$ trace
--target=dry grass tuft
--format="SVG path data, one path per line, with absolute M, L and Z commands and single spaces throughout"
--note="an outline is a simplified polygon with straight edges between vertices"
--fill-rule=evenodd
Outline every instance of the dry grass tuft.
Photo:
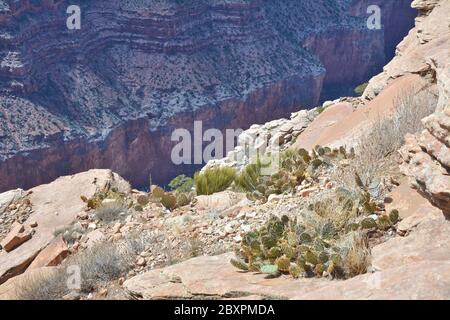
M 67 259 L 62 266 L 56 269 L 54 273 L 47 277 L 37 277 L 18 288 L 17 293 L 18 297 L 23 300 L 56 300 L 61 299 L 66 295 L 70 293 L 67 282 L 70 276 L 69 267 L 77 266 L 79 268 L 81 277 L 81 286 L 80 291 L 84 293 L 90 292 L 94 289 L 103 285 L 124 275 L 132 268 L 136 255 L 144 251 L 146 240 L 145 236 L 131 236 L 117 243 L 105 242 L 101 242 L 82 252 Z
M 228 167 L 218 167 L 216 168 L 210 168 L 201 173 L 196 173 L 194 177 L 194 181 L 197 195 L 209 195 L 226 190 L 232 184 L 235 179 L 236 175 L 236 170 L 232 168 Z
M 345 238 L 343 238 L 339 244 L 339 247 L 342 248 L 343 264 L 344 272 L 346 277 L 349 278 L 362 274 L 366 273 L 371 264 L 371 253 L 369 249 L 368 244 L 367 236 L 363 233 L 359 231 L 348 233 Z
M 95 214 L 98 219 L 106 223 L 110 223 L 110 222 L 118 220 L 118 219 L 126 217 L 128 210 L 127 206 L 123 203 L 119 201 L 112 201 L 114 202 L 109 202 L 102 204 L 95 210 Z
M 346 169 L 340 171 L 336 180 L 343 181 L 343 185 L 347 187 L 353 187 L 355 172 L 359 175 L 366 186 L 379 184 L 381 179 L 389 175 L 394 175 L 398 174 L 398 167 L 396 164 L 396 151 L 404 144 L 404 138 L 407 133 L 415 133 L 420 132 L 423 128 L 422 119 L 434 112 L 437 104 L 436 97 L 431 93 L 427 91 L 422 91 L 416 95 L 412 95 L 408 92 L 401 93 L 395 100 L 395 112 L 389 117 L 380 117 L 372 123 L 369 130 L 359 138 L 356 148 L 356 156 Z

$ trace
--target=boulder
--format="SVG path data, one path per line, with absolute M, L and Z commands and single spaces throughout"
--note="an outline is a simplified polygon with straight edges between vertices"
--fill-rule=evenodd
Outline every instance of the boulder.
M 422 212 L 422 218 L 406 237 L 396 237 L 386 242 L 374 247 L 372 251 L 372 264 L 375 269 L 380 270 L 386 270 L 391 268 L 404 266 L 412 263 L 433 262 L 450 262 L 450 222 L 446 221 L 442 214 L 436 216 L 432 211 Z
M 32 238 L 18 247 L 14 250 L 10 252 L 0 251 L 0 284 L 12 277 L 24 272 L 38 254 L 52 242 L 55 238 L 55 231 L 70 226 L 77 218 L 77 214 L 85 209 L 85 203 L 81 200 L 80 196 L 92 197 L 98 189 L 102 189 L 106 186 L 112 186 L 123 192 L 130 192 L 129 184 L 119 176 L 109 170 L 92 170 L 85 172 L 70 176 L 61 177 L 49 184 L 42 185 L 29 190 L 29 197 L 33 211 L 28 221 L 36 222 L 38 225 Z M 24 223 L 25 230 L 29 227 L 29 222 Z
M 224 191 L 222 192 L 216 193 L 212 195 L 205 195 L 197 196 L 196 199 L 197 200 L 196 207 L 208 210 L 216 210 L 220 212 L 230 208 L 234 206 L 244 199 L 246 199 L 245 194 L 228 191 Z
M 25 196 L 25 194 L 24 190 L 20 189 L 15 189 L 17 190 L 13 190 L 5 192 L 0 194 L 0 215 L 5 212 L 8 207 L 12 204 L 19 200 L 23 197 Z
M 15 222 L 7 236 L 0 242 L 0 246 L 7 252 L 9 252 L 20 246 L 22 244 L 30 239 L 31 239 L 32 235 L 31 229 L 29 229 L 25 230 L 24 226 L 21 224 L 17 222 Z
M 410 264 L 384 271 L 363 275 L 344 281 L 334 281 L 315 290 L 310 291 L 298 290 L 298 294 L 293 297 L 293 299 L 308 300 L 412 300 L 448 300 L 450 297 L 449 286 L 450 288 L 450 262 L 446 261 L 433 262 L 435 261 Z
M 267 299 L 334 299 L 338 300 L 345 299 L 450 299 L 450 261 L 426 261 L 399 266 L 371 274 L 366 274 L 344 281 L 332 281 L 325 279 L 299 279 L 295 280 L 287 276 L 270 279 L 261 274 L 240 272 L 228 263 L 233 254 L 224 254 L 219 256 L 205 256 L 192 259 L 166 268 L 153 270 L 136 276 L 124 282 L 123 286 L 130 295 L 142 299 L 185 299 L 218 298 L 223 299 L 232 298 L 236 299 L 251 296 L 263 297 Z
M 57 236 L 46 248 L 41 251 L 30 265 L 28 270 L 44 267 L 53 266 L 57 266 L 68 256 L 69 252 L 67 245 L 63 239 L 62 235 Z
M 450 105 L 442 110 L 437 112 L 422 120 L 427 128 L 419 134 L 415 135 L 408 134 L 405 139 L 405 145 L 401 148 L 399 152 L 402 158 L 401 171 L 410 178 L 411 184 L 424 195 L 434 204 L 441 209 L 448 218 L 450 218 L 450 115 Z

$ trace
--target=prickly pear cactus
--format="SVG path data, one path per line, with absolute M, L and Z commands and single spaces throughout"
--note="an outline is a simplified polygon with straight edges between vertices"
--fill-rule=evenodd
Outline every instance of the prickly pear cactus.
M 165 191 L 160 187 L 155 187 L 152 191 L 152 195 L 157 198 L 162 198 L 165 193 Z
M 339 187 L 331 190 L 329 195 L 308 203 L 296 220 L 284 215 L 280 217 L 272 216 L 257 230 L 242 235 L 242 242 L 237 253 L 239 260 L 231 262 L 234 266 L 242 270 L 272 275 L 289 274 L 294 278 L 303 277 L 319 277 L 346 278 L 356 275 L 348 266 L 354 245 L 349 239 L 357 236 L 365 239 L 376 230 L 386 230 L 394 226 L 399 220 L 398 210 L 394 210 L 387 214 L 380 215 L 381 208 L 372 197 L 361 178 L 355 175 L 356 187 L 350 189 Z M 313 180 L 317 178 L 316 173 L 321 173 L 321 168 L 332 164 L 332 160 L 350 159 L 354 157 L 354 150 L 347 152 L 345 148 L 332 149 L 318 146 L 310 153 L 303 149 L 297 150 L 288 150 L 282 153 L 280 161 L 281 167 L 277 173 L 269 177 L 259 177 L 255 168 L 249 168 L 246 173 L 248 185 L 252 187 L 247 197 L 252 199 L 263 200 L 273 193 L 280 194 L 291 192 L 305 179 Z M 371 251 L 366 240 L 360 250 Z M 376 214 L 377 219 L 372 218 Z
M 177 199 L 173 194 L 169 193 L 166 193 L 162 195 L 161 200 L 161 205 L 162 203 L 164 207 L 170 210 L 172 210 L 176 208 L 177 206 Z

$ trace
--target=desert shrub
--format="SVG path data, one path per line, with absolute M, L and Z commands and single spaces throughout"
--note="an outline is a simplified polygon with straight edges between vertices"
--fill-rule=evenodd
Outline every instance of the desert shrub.
M 148 201 L 160 203 L 167 209 L 171 211 L 177 208 L 185 206 L 191 203 L 195 196 L 195 193 L 191 191 L 189 192 L 180 191 L 186 189 L 191 189 L 191 187 L 188 188 L 186 185 L 184 185 L 174 191 L 170 192 L 163 191 L 165 190 L 160 187 L 154 187 Z M 176 183 L 171 186 L 178 185 Z
M 177 200 L 176 196 L 170 193 L 166 193 L 162 195 L 161 200 L 161 205 L 162 203 L 164 207 L 170 210 L 174 210 L 177 206 Z
M 144 251 L 148 240 L 146 234 L 142 235 L 131 235 L 119 242 L 101 242 L 65 260 L 62 266 L 58 267 L 53 273 L 48 276 L 35 278 L 18 288 L 17 293 L 19 298 L 27 300 L 49 300 L 60 299 L 70 292 L 67 285 L 67 281 L 70 275 L 68 267 L 75 266 L 79 267 L 81 275 L 81 292 L 87 293 L 104 284 L 126 274 L 132 268 L 136 255 Z
M 30 275 L 26 276 L 26 281 L 21 282 L 20 286 L 16 286 L 16 293 L 17 297 L 21 300 L 53 300 L 60 299 L 69 292 L 66 282 L 67 281 L 67 277 L 65 273 L 62 269 L 59 269 L 48 275 L 41 274 L 37 275 Z
M 242 191 L 251 192 L 257 189 L 258 184 L 259 185 L 262 178 L 261 175 L 261 165 L 258 163 L 248 164 L 236 177 L 235 180 L 235 184 L 238 190 Z
M 81 224 L 77 222 L 65 227 L 55 230 L 54 235 L 55 236 L 62 235 L 63 239 L 69 244 L 72 244 L 79 240 L 85 232 L 85 230 L 81 225 Z
M 182 207 L 188 205 L 192 202 L 195 197 L 195 193 L 191 192 L 174 192 L 175 195 L 177 203 L 177 207 Z
M 368 250 L 367 238 L 362 231 L 355 231 L 348 234 L 340 241 L 338 245 L 341 249 L 340 250 L 343 257 L 342 262 L 342 270 L 346 278 L 350 278 L 362 274 L 366 273 L 371 264 L 371 256 L 369 248 Z
M 157 185 L 154 189 L 153 187 L 152 193 L 151 193 L 154 198 L 158 198 L 158 199 L 162 198 L 162 197 L 165 193 L 164 189 L 158 186 Z
M 240 247 L 236 252 L 236 257 L 231 260 L 232 264 L 240 270 L 267 273 L 273 275 L 287 273 L 296 278 L 300 276 L 308 277 L 312 276 L 321 277 L 325 274 L 338 278 L 349 278 L 366 272 L 370 262 L 370 252 L 367 239 L 366 231 L 359 229 L 345 231 L 337 229 L 331 222 L 322 225 L 320 229 L 310 229 L 306 226 L 285 216 L 280 219 L 274 216 L 260 229 L 246 234 Z
M 196 257 L 201 255 L 202 253 L 202 248 L 205 246 L 197 236 L 193 236 L 195 237 L 190 237 L 185 243 L 183 247 L 183 251 L 182 255 L 184 260 Z
M 192 178 L 188 177 L 185 175 L 180 175 L 175 178 L 168 184 L 169 188 L 173 191 L 184 192 L 189 192 L 191 191 L 194 184 L 194 182 Z
M 232 184 L 235 179 L 236 175 L 236 170 L 232 168 L 228 167 L 219 167 L 215 168 L 209 168 L 204 171 L 200 173 L 196 173 L 194 177 L 195 188 L 198 195 L 209 195 L 226 190 Z
M 150 202 L 150 198 L 149 196 L 145 194 L 142 194 L 138 196 L 136 201 L 137 201 L 138 204 L 144 207 Z
M 361 178 L 361 181 L 367 186 L 378 184 L 381 178 L 390 175 L 398 174 L 398 166 L 396 163 L 396 152 L 404 143 L 404 138 L 407 133 L 417 133 L 423 129 L 422 119 L 432 113 L 433 113 L 436 107 L 436 100 L 434 96 L 428 92 L 421 92 L 416 95 L 404 93 L 400 94 L 394 101 L 395 107 L 391 116 L 379 117 L 370 125 L 368 130 L 358 139 L 356 146 L 355 158 L 337 179 L 347 185 L 354 182 L 353 178 L 356 172 Z
M 95 214 L 98 219 L 106 223 L 110 223 L 111 222 L 119 219 L 125 217 L 128 211 L 128 210 L 127 206 L 123 203 L 119 201 L 113 201 L 111 202 L 103 203 L 99 205 L 95 211 Z
M 362 84 L 357 86 L 354 90 L 355 93 L 360 96 L 363 94 L 366 89 L 368 85 L 368 82 Z

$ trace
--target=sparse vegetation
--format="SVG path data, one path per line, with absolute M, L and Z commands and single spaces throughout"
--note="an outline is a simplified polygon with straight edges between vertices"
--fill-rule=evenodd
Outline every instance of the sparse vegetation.
M 139 236 L 133 235 L 118 243 L 104 242 L 96 244 L 92 247 L 82 252 L 67 259 L 63 265 L 47 276 L 43 276 L 32 278 L 17 289 L 17 294 L 20 299 L 31 300 L 54 300 L 61 299 L 70 292 L 67 284 L 70 274 L 68 267 L 75 266 L 79 267 L 81 278 L 81 286 L 80 291 L 84 293 L 88 293 L 106 283 L 113 280 L 117 279 L 125 274 L 133 265 L 136 255 L 143 251 L 145 247 L 145 236 Z
M 55 236 L 62 235 L 63 239 L 69 244 L 72 244 L 79 240 L 83 235 L 85 233 L 85 229 L 80 225 L 81 224 L 77 222 L 70 225 L 70 226 L 55 230 L 54 234 Z
M 330 165 L 332 160 L 349 158 L 354 156 L 353 149 L 349 154 L 344 148 L 336 149 L 324 148 L 317 145 L 311 155 L 304 149 L 289 149 L 281 153 L 280 158 L 280 167 L 277 173 L 270 176 L 263 176 L 261 173 L 263 168 L 260 162 L 248 165 L 235 179 L 236 188 L 247 193 L 247 197 L 251 200 L 260 200 L 264 202 L 271 194 L 283 194 L 293 192 L 298 185 L 307 178 L 313 178 L 320 167 Z
M 118 220 L 125 217 L 127 215 L 128 211 L 128 210 L 127 206 L 123 203 L 119 201 L 112 201 L 104 203 L 103 203 L 95 209 L 95 214 L 98 219 L 106 223 L 109 223 L 113 221 Z
M 169 188 L 173 191 L 182 192 L 189 192 L 192 190 L 194 183 L 193 179 L 184 175 L 180 175 L 175 178 L 171 180 L 172 181 L 168 184 Z
M 156 202 L 160 202 L 165 208 L 171 211 L 177 208 L 185 206 L 191 203 L 193 199 L 195 194 L 192 192 L 184 192 L 177 190 L 178 191 L 168 192 L 164 191 L 161 187 L 155 187 L 152 192 L 150 201 Z
M 207 168 L 204 172 L 195 174 L 194 179 L 197 195 L 209 195 L 226 190 L 234 182 L 236 175 L 236 170 L 232 168 L 228 167 L 219 167 L 217 168 Z
M 97 190 L 94 195 L 90 198 L 84 197 L 86 196 L 81 196 L 81 200 L 86 203 L 88 209 L 96 209 L 100 207 L 105 199 L 115 200 L 120 203 L 125 203 L 127 198 L 126 195 L 120 192 L 115 188 L 108 185 L 109 186 L 106 186 L 102 189 Z
M 318 277 L 327 276 L 346 279 L 366 272 L 370 262 L 370 253 L 367 234 L 373 230 L 387 230 L 398 222 L 398 211 L 394 210 L 388 215 L 381 215 L 376 219 L 370 216 L 376 211 L 376 205 L 364 187 L 353 190 L 339 188 L 322 195 L 321 200 L 314 199 L 311 203 L 292 218 L 285 215 L 280 218 L 272 216 L 262 228 L 244 234 L 241 245 L 236 251 L 236 257 L 230 262 L 240 270 L 267 273 L 273 276 L 282 273 L 288 273 L 295 278 L 302 276 L 307 277 L 314 276 Z
M 354 90 L 355 93 L 360 96 L 363 94 L 367 87 L 369 83 L 367 82 L 365 83 L 364 83 L 356 87 Z
M 356 172 L 360 177 L 364 185 L 374 187 L 379 184 L 381 179 L 389 174 L 395 175 L 398 170 L 398 166 L 396 163 L 396 152 L 404 144 L 404 138 L 407 133 L 417 133 L 423 129 L 422 119 L 432 113 L 436 107 L 436 101 L 430 93 L 422 92 L 414 96 L 409 94 L 404 93 L 398 96 L 395 100 L 393 114 L 387 117 L 380 117 L 371 124 L 370 128 L 359 140 L 356 147 L 356 155 L 354 160 L 346 170 L 342 172 L 342 176 L 338 179 L 348 185 L 354 182 L 353 178 Z

